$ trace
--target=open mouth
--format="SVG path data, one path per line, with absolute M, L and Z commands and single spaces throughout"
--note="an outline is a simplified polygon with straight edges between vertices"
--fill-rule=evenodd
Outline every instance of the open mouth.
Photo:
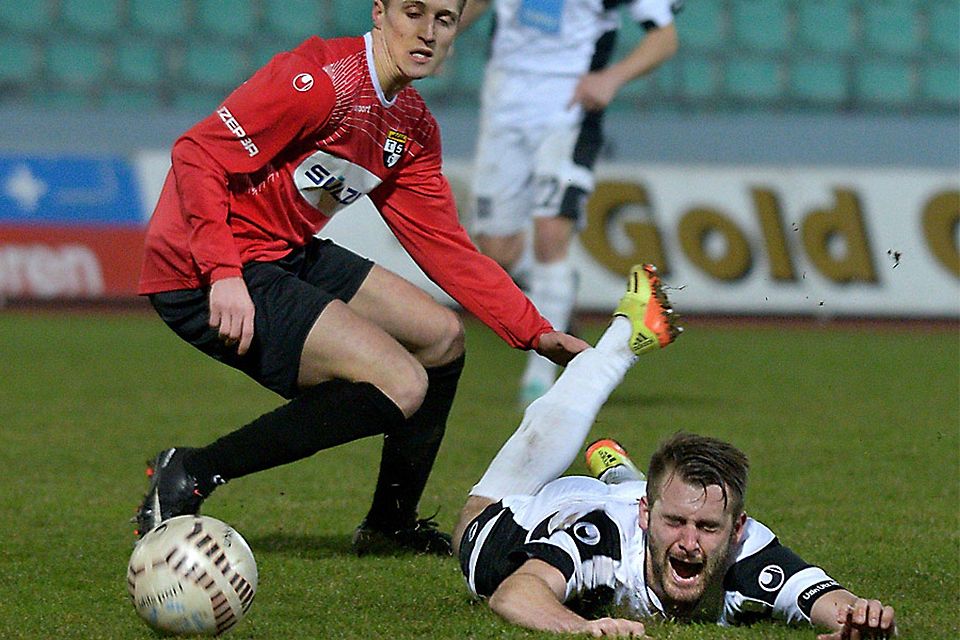
M 433 56 L 433 51 L 426 49 L 419 49 L 411 52 L 411 57 L 415 60 L 419 62 L 426 62 L 430 60 Z
M 675 575 L 682 581 L 694 581 L 702 572 L 705 565 L 701 562 L 688 562 L 670 556 L 669 561 Z

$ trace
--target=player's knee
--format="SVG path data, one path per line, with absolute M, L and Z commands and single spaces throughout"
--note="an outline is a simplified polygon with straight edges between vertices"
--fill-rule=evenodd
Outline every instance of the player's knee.
M 398 407 L 406 418 L 412 416 L 421 406 L 428 389 L 428 379 L 426 369 L 412 358 L 403 371 L 396 371 L 396 375 L 381 389 Z
M 459 314 L 452 310 L 441 306 L 435 321 L 435 337 L 430 346 L 419 354 L 419 359 L 425 368 L 430 368 L 447 364 L 463 355 L 465 348 L 465 336 L 463 324 Z

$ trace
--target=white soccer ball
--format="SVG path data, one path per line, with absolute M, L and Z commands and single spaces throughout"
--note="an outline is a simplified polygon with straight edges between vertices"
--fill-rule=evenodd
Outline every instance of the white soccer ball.
M 136 544 L 128 564 L 127 577 L 128 591 L 138 615 L 150 626 L 163 633 L 182 635 L 219 635 L 228 631 L 245 616 L 251 605 L 257 588 L 258 574 L 254 557 L 247 543 L 238 532 L 224 522 L 205 516 L 184 515 L 166 520 L 149 532 Z

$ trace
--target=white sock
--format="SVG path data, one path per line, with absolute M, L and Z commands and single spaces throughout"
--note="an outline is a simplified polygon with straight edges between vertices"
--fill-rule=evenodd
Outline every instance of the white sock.
M 559 477 L 577 457 L 601 407 L 637 359 L 628 346 L 632 328 L 627 318 L 615 317 L 595 348 L 585 350 L 574 358 L 546 394 L 527 407 L 521 424 L 500 450 L 478 483 L 473 487 L 471 494 L 495 499 L 512 494 L 534 494 L 547 483 Z
M 541 314 L 559 331 L 568 331 L 576 296 L 576 280 L 575 271 L 568 258 L 560 261 L 549 263 L 533 262 L 530 269 L 529 288 L 528 296 Z M 560 368 L 554 363 L 532 351 L 528 356 L 527 365 L 521 380 L 522 387 L 538 384 L 545 388 L 552 384 Z

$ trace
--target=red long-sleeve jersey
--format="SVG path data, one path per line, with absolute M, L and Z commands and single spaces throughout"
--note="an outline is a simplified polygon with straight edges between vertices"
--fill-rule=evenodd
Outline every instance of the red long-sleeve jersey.
M 278 55 L 226 98 L 222 106 L 179 138 L 173 146 L 171 167 L 147 231 L 145 255 L 139 290 L 143 294 L 204 286 L 226 277 L 239 276 L 244 263 L 275 260 L 306 244 L 339 210 L 367 194 L 405 250 L 435 283 L 514 347 L 533 348 L 551 326 L 496 263 L 478 252 L 459 222 L 452 192 L 441 170 L 441 145 L 438 125 L 417 92 L 408 86 L 389 102 L 381 92 L 373 63 L 371 36 L 327 40 L 312 37 L 292 51 Z

